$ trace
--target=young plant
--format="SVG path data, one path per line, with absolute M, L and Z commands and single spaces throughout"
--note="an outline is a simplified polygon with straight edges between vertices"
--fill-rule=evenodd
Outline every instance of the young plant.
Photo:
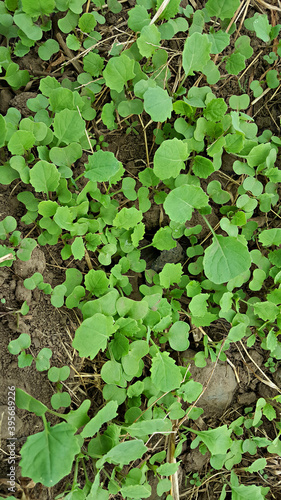
M 65 47 L 80 56 L 82 47 L 85 51 L 82 64 L 71 58 L 74 67 L 78 72 L 77 81 L 49 76 L 40 79 L 38 95 L 26 102 L 31 116 L 23 118 L 17 109 L 11 107 L 5 116 L 0 115 L 1 143 L 5 160 L 0 167 L 1 184 L 7 185 L 19 181 L 18 201 L 27 209 L 20 221 L 37 229 L 37 239 L 22 238 L 15 219 L 9 216 L 0 222 L 0 266 L 11 266 L 16 257 L 27 261 L 36 245 L 57 247 L 66 266 L 65 278 L 53 288 L 38 271 L 23 281 L 29 291 L 37 288 L 50 296 L 51 305 L 77 310 L 81 320 L 71 344 L 80 357 L 100 361 L 103 404 L 93 417 L 88 416 L 91 402 L 88 398 L 75 410 L 59 413 L 57 409 L 71 407 L 70 395 L 62 387 L 70 372 L 68 367 L 50 367 L 51 350 L 44 347 L 35 358 L 36 370 L 46 371 L 56 390 L 51 400 L 52 410 L 19 388 L 16 394 L 17 407 L 33 412 L 43 420 L 44 431 L 28 437 L 21 450 L 22 474 L 51 488 L 74 469 L 73 483 L 65 498 L 104 499 L 120 494 L 126 499 L 147 498 L 151 495 L 150 472 L 157 477 L 157 494 L 178 497 L 177 481 L 182 443 L 192 437 L 191 448 L 210 455 L 211 468 L 227 473 L 219 498 L 226 498 L 226 488 L 231 489 L 233 498 L 265 498 L 269 488 L 241 483 L 233 470 L 248 453 L 253 455 L 266 446 L 266 453 L 280 455 L 280 437 L 266 438 L 255 435 L 265 419 L 275 422 L 278 397 L 271 402 L 260 397 L 255 406 L 232 423 L 204 429 L 192 424 L 204 413 L 198 405 L 205 389 L 178 360 L 194 340 L 194 328 L 201 330 L 222 319 L 229 324 L 224 338 L 216 341 L 204 334 L 194 358 L 196 367 L 204 369 L 208 356 L 214 364 L 226 360 L 226 352 L 232 344 L 244 340 L 249 348 L 258 343 L 269 355 L 271 367 L 281 359 L 280 335 L 280 258 L 281 230 L 271 216 L 280 217 L 278 185 L 281 179 L 277 161 L 281 140 L 267 130 L 260 136 L 256 124 L 247 112 L 250 102 L 248 94 L 232 95 L 227 102 L 212 87 L 228 75 L 238 75 L 252 56 L 253 50 L 248 35 L 238 37 L 230 50 L 231 21 L 239 7 L 238 0 L 227 2 L 207 1 L 204 10 L 181 7 L 178 0 L 171 0 L 167 6 L 142 1 L 129 10 L 128 25 L 132 38 L 131 46 L 114 43 L 108 58 L 100 48 L 102 37 L 97 25 L 105 22 L 102 1 L 95 0 L 94 6 L 82 1 L 47 0 L 44 5 L 24 0 L 20 4 L 7 0 L 0 8 L 3 15 L 0 31 L 7 39 L 18 37 L 13 53 L 20 58 L 38 43 L 38 56 L 47 61 Z M 111 132 L 121 128 L 123 121 L 127 127 L 125 134 L 144 134 L 145 164 L 136 177 L 127 174 L 119 158 L 107 149 Z M 19 71 L 8 48 L 2 47 L 0 61 L 5 81 L 16 90 L 30 79 L 26 71 Z M 258 14 L 244 24 L 266 44 L 278 37 L 279 27 L 270 25 L 266 15 Z M 175 80 L 172 69 L 173 54 L 166 50 L 167 43 L 179 32 L 187 33 L 181 55 L 182 67 Z M 24 351 L 30 347 L 30 335 L 22 334 L 9 344 L 9 351 L 18 356 L 19 366 L 30 366 L 34 357 Z M 144 224 L 153 202 L 160 209 L 159 228 L 151 235 Z M 165 261 L 148 264 L 142 256 L 144 238 L 151 238 L 148 243 Z M 166 436 L 168 453 L 163 449 L 155 454 L 150 442 L 156 433 Z M 268 461 L 261 457 L 243 469 L 248 474 L 263 473 Z M 139 300 L 132 300 L 132 278 L 137 275 L 147 278 L 139 287 Z M 270 69 L 265 76 L 269 88 L 277 88 L 280 79 L 276 69 Z M 66 14 L 58 20 L 59 37 L 51 39 L 51 20 L 57 12 Z M 96 477 L 93 483 L 88 479 L 86 464 L 92 461 Z M 256 215 L 266 215 L 269 227 L 258 228 Z M 234 158 L 232 171 L 224 172 L 224 156 Z M 257 99 L 262 89 L 257 79 L 250 84 Z M 120 12 L 121 4 L 112 0 L 106 6 L 113 12 Z M 48 412 L 63 421 L 51 426 L 47 419 Z M 84 487 L 77 480 L 81 464 L 85 472 Z M 177 260 L 173 254 L 181 245 L 185 248 Z M 82 274 L 74 261 L 86 262 Z M 107 128 L 106 133 L 95 132 L 98 124 Z M 191 84 L 200 75 L 204 85 Z M 219 216 L 217 225 L 211 222 L 211 215 Z M 190 480 L 200 489 L 198 476 Z M 195 215 L 201 223 L 192 223 Z M 276 60 L 272 53 L 267 62 Z M 176 434 L 181 439 L 176 448 Z M 213 16 L 218 24 L 209 23 Z

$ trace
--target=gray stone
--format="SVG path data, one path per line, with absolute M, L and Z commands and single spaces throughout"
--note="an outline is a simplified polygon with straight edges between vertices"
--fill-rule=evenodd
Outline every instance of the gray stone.
M 29 306 L 31 304 L 32 294 L 31 290 L 26 289 L 22 281 L 19 281 L 16 288 L 15 295 L 16 299 L 20 302 L 22 302 L 26 301 Z
M 154 271 L 159 272 L 163 269 L 166 263 L 177 263 L 182 261 L 184 257 L 184 252 L 182 246 L 177 241 L 177 245 L 176 247 L 171 249 L 172 250 L 166 250 L 162 251 L 160 255 L 153 263 L 151 267 Z
M 183 456 L 183 462 L 186 470 L 193 471 L 202 471 L 204 467 L 208 464 L 211 455 L 210 454 L 208 450 L 203 456 L 200 452 L 198 447 L 184 455 Z
M 257 397 L 255 393 L 251 391 L 252 392 L 245 392 L 242 394 L 238 396 L 238 403 L 242 405 L 246 405 L 249 406 L 255 402 L 257 398 Z
M 46 267 L 46 262 L 44 254 L 40 249 L 36 247 L 32 252 L 31 257 L 28 261 L 22 261 L 18 259 L 14 262 L 13 267 L 15 273 L 19 276 L 24 279 L 31 276 L 36 272 L 43 273 Z
M 10 106 L 12 106 L 18 109 L 21 113 L 23 117 L 27 117 L 32 115 L 34 114 L 27 106 L 27 100 L 31 98 L 35 98 L 37 97 L 37 93 L 31 92 L 21 92 L 21 93 L 15 96 L 10 102 Z
M 202 384 L 203 388 L 208 385 L 206 390 L 198 402 L 196 406 L 203 408 L 205 417 L 216 416 L 222 415 L 227 408 L 231 403 L 238 386 L 233 369 L 231 367 L 227 362 L 218 362 L 211 379 L 209 383 L 208 382 L 210 376 L 214 368 L 214 365 L 208 357 L 206 366 L 202 368 L 196 367 L 192 359 L 196 353 L 191 350 L 183 352 L 183 357 L 187 366 L 191 362 L 191 366 L 189 370 L 194 380 Z
M 281 385 L 281 367 L 278 367 L 274 373 L 273 374 L 273 378 L 276 384 L 280 387 Z

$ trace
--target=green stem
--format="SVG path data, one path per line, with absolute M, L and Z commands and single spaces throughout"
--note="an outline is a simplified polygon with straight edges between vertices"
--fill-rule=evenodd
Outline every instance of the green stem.
M 48 407 L 48 411 L 47 409 L 46 414 L 47 412 L 53 415 L 61 418 L 67 421 L 67 419 L 66 419 L 64 414 L 59 413 L 49 409 Z
M 151 243 L 147 245 L 142 247 L 141 248 L 140 250 L 146 249 L 147 248 L 153 246 L 153 244 Z
M 74 490 L 77 484 L 78 471 L 79 459 L 80 458 L 77 458 L 75 464 L 74 475 L 71 491 L 75 491 Z
M 151 339 L 151 330 L 149 326 L 147 328 L 147 335 L 146 337 L 147 343 L 149 346 L 149 342 Z
M 208 227 L 212 233 L 214 238 L 217 238 L 216 234 L 213 229 L 212 227 L 205 216 L 202 214 L 201 214 Z
M 80 174 L 76 179 L 71 179 L 75 182 L 81 178 L 84 174 L 84 173 Z
M 160 352 L 160 349 L 159 348 L 152 339 L 150 336 L 150 339 L 149 339 L 151 343 L 152 343 L 155 348 L 156 346 L 157 351 Z
M 45 414 L 43 414 L 42 417 L 43 422 L 45 430 L 47 431 L 48 430 L 47 427 L 48 422 L 47 421 Z
M 109 194 L 111 198 L 112 197 L 115 196 L 115 195 L 121 193 L 119 192 L 123 192 L 123 190 L 121 189 L 118 190 L 113 192 Z M 111 185 L 110 185 L 106 193 L 107 195 L 109 190 L 111 186 Z
M 90 486 L 91 486 L 92 483 L 89 480 L 86 468 L 85 461 L 83 458 L 81 460 L 83 469 L 84 471 L 85 478 L 86 480 L 86 484 Z
M 185 76 L 181 82 L 179 82 L 179 86 L 177 87 L 182 87 L 188 77 L 188 75 L 185 75 Z

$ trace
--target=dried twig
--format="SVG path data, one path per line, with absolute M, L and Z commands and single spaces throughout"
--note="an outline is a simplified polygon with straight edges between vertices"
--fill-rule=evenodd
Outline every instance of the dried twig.
M 273 10 L 281 12 L 281 8 L 275 6 L 266 2 L 263 0 L 256 0 L 256 2 L 267 8 L 271 10 Z
M 14 257 L 12 253 L 10 253 L 4 256 L 0 257 L 0 263 L 2 263 L 9 260 L 14 259 Z
M 169 4 L 170 0 L 164 0 L 160 6 L 158 10 L 152 19 L 150 23 L 150 25 L 155 23 L 156 21 L 163 12 L 167 6 Z
M 76 58 L 75 58 L 73 53 L 67 46 L 65 42 L 62 37 L 62 36 L 59 32 L 55 34 L 56 37 L 58 42 L 66 56 L 70 58 L 69 64 L 70 62 L 74 67 L 78 73 L 82 73 L 83 71 L 82 67 L 78 61 L 76 61 Z
M 247 365 L 251 372 L 253 372 L 256 377 L 259 380 L 266 385 L 276 390 L 280 395 L 281 393 L 281 391 L 275 383 L 270 380 L 270 379 L 263 371 L 258 365 L 255 361 L 250 355 L 242 342 L 243 341 L 239 341 L 240 344 L 250 360 L 256 367 L 261 373 L 264 377 L 264 379 L 263 379 L 258 375 Z

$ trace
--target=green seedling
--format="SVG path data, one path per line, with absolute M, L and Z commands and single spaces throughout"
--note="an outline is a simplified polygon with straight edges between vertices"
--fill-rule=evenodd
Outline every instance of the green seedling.
M 190 479 L 190 484 L 197 486 L 197 487 L 201 485 L 201 481 L 198 473 L 193 473 L 192 475 L 192 479 Z
M 36 358 L 34 358 L 36 365 L 36 369 L 39 371 L 43 371 L 48 370 L 50 366 L 50 362 L 49 361 L 52 355 L 52 353 L 51 349 L 47 348 L 42 348 L 44 349 L 41 349 Z
M 53 395 L 51 399 L 51 403 L 52 407 L 56 410 L 61 407 L 67 407 L 70 405 L 71 401 L 70 395 L 66 392 L 62 392 L 63 387 L 62 382 L 68 378 L 70 373 L 70 368 L 67 366 L 60 367 L 62 368 L 53 367 L 48 370 L 48 377 L 50 381 L 56 384 L 57 393 Z
M 250 97 L 242 90 L 227 100 L 217 96 L 213 86 L 229 75 L 240 76 L 254 52 L 247 34 L 231 40 L 236 27 L 230 23 L 240 5 L 238 0 L 223 2 L 208 0 L 204 9 L 181 8 L 179 0 L 171 0 L 163 11 L 159 0 L 154 4 L 142 0 L 128 11 L 128 31 L 132 34 L 130 47 L 115 40 L 108 58 L 104 52 L 99 26 L 105 22 L 103 8 L 118 14 L 123 6 L 116 0 L 87 2 L 80 0 L 15 1 L 7 0 L 0 7 L 0 32 L 7 40 L 7 47 L 0 47 L 1 77 L 14 91 L 27 84 L 32 75 L 19 68 L 12 57 L 22 57 L 37 45 L 39 58 L 47 62 L 66 48 L 74 53 L 71 61 L 78 78 L 40 77 L 37 96 L 26 101 L 31 116 L 23 117 L 15 107 L 0 117 L 1 183 L 8 186 L 16 180 L 18 201 L 26 211 L 20 221 L 36 230 L 32 237 L 22 236 L 12 215 L 0 220 L 0 267 L 11 267 L 15 258 L 28 261 L 36 245 L 58 248 L 66 267 L 65 276 L 53 289 L 38 271 L 24 280 L 25 288 L 49 294 L 53 307 L 73 309 L 81 320 L 71 343 L 80 357 L 103 360 L 100 375 L 103 405 L 88 417 L 91 401 L 86 399 L 76 410 L 70 410 L 71 396 L 62 389 L 70 371 L 68 366 L 50 368 L 51 349 L 42 348 L 35 359 L 36 369 L 45 372 L 57 391 L 51 398 L 51 409 L 18 388 L 16 398 L 17 406 L 42 418 L 44 430 L 28 437 L 20 452 L 22 475 L 51 488 L 74 470 L 72 486 L 65 486 L 65 498 L 93 499 L 119 495 L 129 500 L 147 498 L 151 495 L 148 471 L 157 477 L 157 495 L 172 498 L 179 468 L 181 447 L 191 434 L 197 435 L 190 446 L 203 454 L 209 451 L 211 469 L 227 472 L 219 497 L 223 500 L 231 489 L 233 498 L 265 498 L 269 490 L 253 483 L 266 472 L 267 458 L 255 458 L 243 469 L 247 474 L 247 486 L 236 475 L 242 461 L 256 455 L 264 446 L 267 457 L 281 453 L 279 433 L 272 441 L 260 434 L 265 420 L 274 423 L 279 432 L 276 407 L 280 402 L 277 395 L 274 403 L 261 398 L 231 423 L 201 431 L 197 425 L 186 427 L 187 419 L 196 421 L 203 411 L 197 403 L 204 389 L 179 361 L 193 341 L 194 327 L 200 331 L 222 319 L 228 324 L 223 341 L 203 335 L 193 360 L 198 369 L 227 359 L 227 350 L 238 341 L 249 348 L 257 343 L 268 355 L 266 366 L 272 373 L 281 358 L 280 332 L 281 230 L 276 222 L 280 214 L 278 186 L 281 180 L 278 162 L 281 140 L 267 130 L 260 135 L 254 119 L 249 116 Z M 125 123 L 126 134 L 138 135 L 141 123 L 144 140 L 144 157 L 135 161 L 138 174 L 129 173 L 109 149 L 111 134 Z M 280 25 L 271 26 L 266 14 L 257 14 L 243 23 L 248 31 L 255 33 L 264 45 L 278 38 Z M 32 366 L 33 355 L 25 353 L 31 342 L 29 335 L 22 334 L 8 346 L 10 353 L 18 356 L 19 367 Z M 278 89 L 280 77 L 276 67 L 267 68 L 265 81 L 254 80 L 249 86 L 255 100 L 262 96 L 264 83 L 271 89 Z M 142 258 L 145 247 L 152 247 L 159 257 L 168 256 L 158 272 Z M 169 462 L 165 450 L 151 452 L 150 440 L 156 433 L 166 435 L 169 451 Z M 154 202 L 159 210 L 159 219 L 153 234 L 146 230 L 146 215 Z M 177 54 L 165 49 L 176 34 L 184 33 L 182 53 Z M 139 285 L 139 300 L 132 300 L 132 279 L 143 274 L 148 283 Z M 175 81 L 172 66 L 174 55 L 182 56 L 182 68 Z M 274 50 L 264 60 L 274 65 L 281 51 L 274 41 Z M 53 40 L 51 19 L 59 13 L 58 38 Z M 86 475 L 89 458 L 94 463 L 95 479 L 92 483 Z M 46 421 L 48 412 L 62 421 L 52 426 Z M 85 470 L 85 487 L 79 487 L 78 470 Z M 268 227 L 258 227 L 255 217 L 266 217 Z M 186 260 L 173 258 L 180 243 Z M 198 473 L 190 481 L 198 490 L 202 486 Z M 225 173 L 224 161 L 231 156 L 234 161 Z M 26 314 L 29 308 L 25 302 L 17 313 Z M 85 49 L 83 60 L 74 57 Z M 214 214 L 219 222 L 211 222 Z M 97 138 L 92 136 L 98 126 Z M 59 408 L 69 409 L 59 414 Z M 82 261 L 83 273 L 78 268 Z
M 136 129 L 135 126 L 136 128 L 139 124 L 139 122 L 138 121 L 134 121 L 131 123 L 127 120 L 125 120 L 125 124 L 127 125 L 126 134 L 127 135 L 131 133 L 132 131 L 135 135 L 139 135 L 139 133 Z
M 31 344 L 31 340 L 29 335 L 22 333 L 18 338 L 18 339 L 11 341 L 8 346 L 8 349 L 11 354 L 18 355 L 18 366 L 22 368 L 28 366 L 30 366 L 33 360 L 33 356 L 30 354 L 26 354 L 25 350 L 29 348 Z
M 43 371 L 49 369 L 49 360 L 52 355 L 52 351 L 47 348 L 42 348 L 35 359 L 31 354 L 26 354 L 25 350 L 29 348 L 31 344 L 31 340 L 29 335 L 23 333 L 17 339 L 10 342 L 8 346 L 8 349 L 11 354 L 18 355 L 19 353 L 18 360 L 18 366 L 23 367 L 30 366 L 34 358 L 36 365 L 36 369 L 39 371 Z

